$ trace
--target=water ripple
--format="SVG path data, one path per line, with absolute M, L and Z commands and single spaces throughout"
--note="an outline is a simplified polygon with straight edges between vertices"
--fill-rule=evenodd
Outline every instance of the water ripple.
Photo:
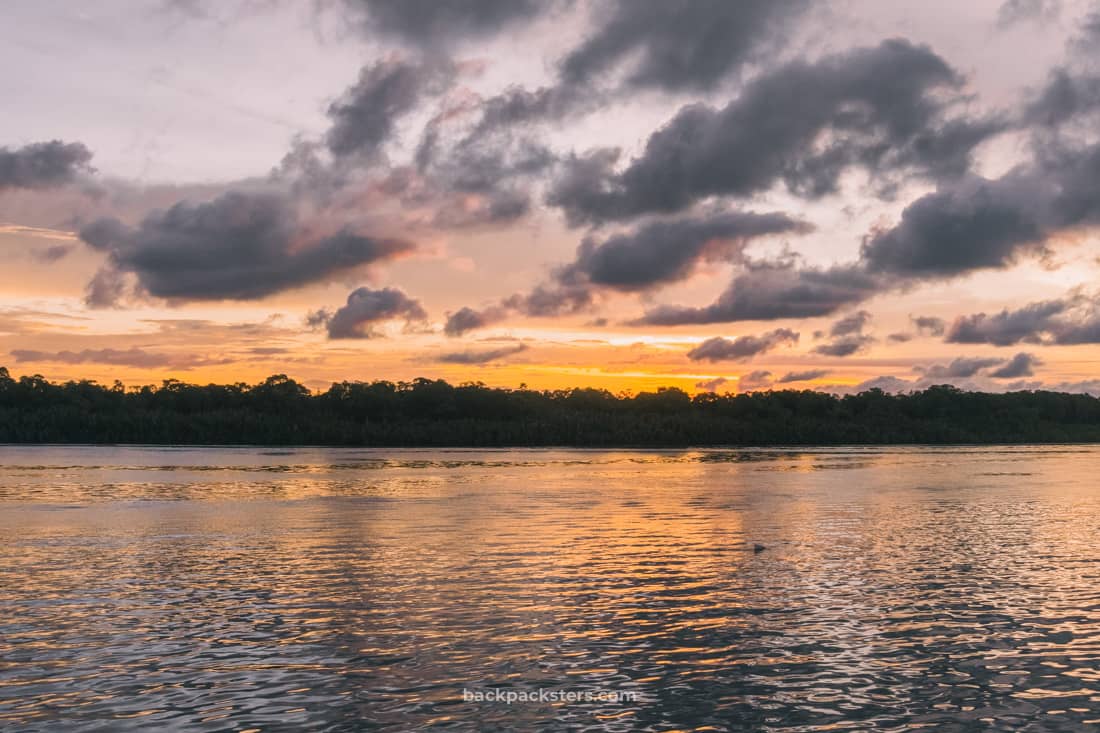
M 1100 549 L 1094 539 L 1100 508 L 1093 478 L 1100 449 L 1062 448 L 697 451 L 413 451 L 0 447 L 0 727 L 21 730 L 410 730 L 415 729 L 653 731 L 686 730 L 1084 730 L 1100 721 Z M 592 693 L 578 702 L 489 702 L 464 699 L 462 690 Z M 595 700 L 608 691 L 637 697 Z

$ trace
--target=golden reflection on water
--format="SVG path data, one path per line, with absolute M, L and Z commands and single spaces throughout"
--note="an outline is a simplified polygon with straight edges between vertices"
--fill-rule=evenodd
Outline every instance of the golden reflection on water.
M 1100 693 L 1098 501 L 1093 478 L 1100 450 L 1086 447 L 645 452 L 547 451 L 412 451 L 1 447 L 0 466 L 0 727 L 27 729 L 374 729 L 402 731 L 433 724 L 457 729 L 700 730 L 907 730 L 915 727 L 1076 729 L 1092 721 Z M 463 688 L 636 691 L 636 701 L 513 704 L 465 702 Z

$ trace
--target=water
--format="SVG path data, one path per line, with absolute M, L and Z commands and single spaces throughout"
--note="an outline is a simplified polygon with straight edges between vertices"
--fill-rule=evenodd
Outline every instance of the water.
M 0 447 L 0 728 L 23 731 L 228 730 L 715 730 L 1082 730 L 1100 722 L 1100 507 L 1098 447 L 1060 447 L 690 451 L 414 451 L 55 447 Z M 463 698 L 495 691 L 573 693 L 574 701 L 483 701 Z

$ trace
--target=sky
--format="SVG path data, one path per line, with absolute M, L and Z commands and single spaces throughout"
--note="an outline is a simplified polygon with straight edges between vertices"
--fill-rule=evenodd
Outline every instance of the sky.
M 989 391 L 1049 389 L 1100 394 L 1094 366 L 1100 353 L 1100 3 L 1091 1 L 645 0 L 114 0 L 88 5 L 59 0 L 12 1 L 0 35 L 0 241 L 0 364 L 14 374 L 126 384 L 253 382 L 282 372 L 317 390 L 336 382 L 430 378 L 552 390 L 579 386 L 634 392 L 666 386 L 695 391 L 919 389 L 936 383 Z

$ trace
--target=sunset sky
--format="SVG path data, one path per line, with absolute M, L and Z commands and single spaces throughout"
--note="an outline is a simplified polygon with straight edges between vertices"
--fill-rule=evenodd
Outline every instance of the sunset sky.
M 940 383 L 993 391 L 1044 388 L 1100 393 L 1095 365 L 1100 354 L 1100 4 L 1050 0 L 881 2 L 877 0 L 174 0 L 6 2 L 0 32 L 0 253 L 0 363 L 14 374 L 142 385 L 172 378 L 193 382 L 252 382 L 283 372 L 318 390 L 335 381 L 428 377 L 506 386 L 743 391 L 772 388 L 909 390 Z

